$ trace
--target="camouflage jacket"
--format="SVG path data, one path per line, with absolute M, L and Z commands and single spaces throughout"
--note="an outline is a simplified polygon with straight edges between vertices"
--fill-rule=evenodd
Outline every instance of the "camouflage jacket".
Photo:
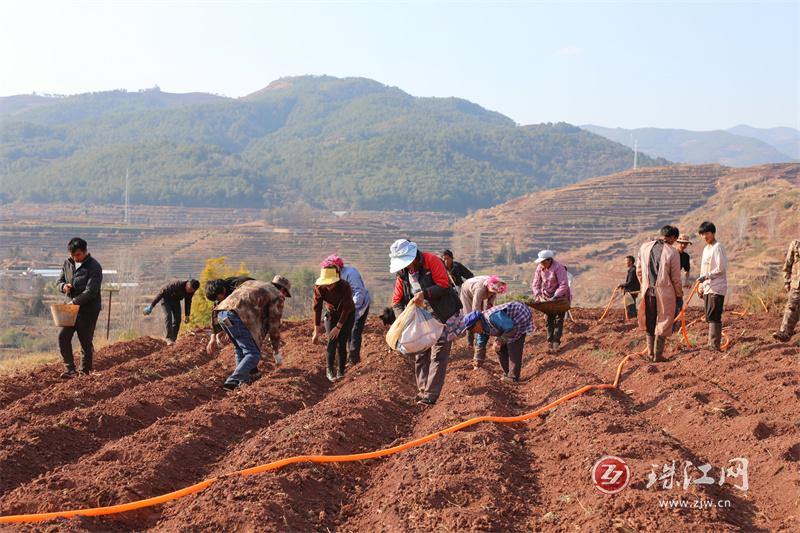
M 269 335 L 273 350 L 277 351 L 280 346 L 280 325 L 284 303 L 284 297 L 280 290 L 271 283 L 255 280 L 244 282 L 226 298 L 216 306 L 212 313 L 212 322 L 215 332 L 221 331 L 217 318 L 219 311 L 234 311 L 249 330 L 255 342 L 260 346 L 266 336 Z
M 800 288 L 800 239 L 796 239 L 791 242 L 788 249 L 783 269 L 786 284 L 787 283 L 791 283 L 792 288 Z M 793 265 L 795 271 L 793 277 Z

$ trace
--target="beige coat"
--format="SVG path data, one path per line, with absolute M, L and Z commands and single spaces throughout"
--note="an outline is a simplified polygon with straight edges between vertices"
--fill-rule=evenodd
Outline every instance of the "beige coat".
M 672 334 L 672 324 L 675 313 L 677 298 L 683 298 L 680 271 L 680 260 L 677 250 L 665 243 L 662 250 L 658 275 L 654 289 L 657 301 L 657 321 L 655 334 L 666 338 Z M 647 274 L 649 270 L 650 254 L 656 241 L 651 241 L 641 246 L 637 263 L 637 275 L 641 282 L 641 300 L 639 306 L 638 318 L 640 329 L 646 330 L 645 307 L 646 295 L 650 286 Z

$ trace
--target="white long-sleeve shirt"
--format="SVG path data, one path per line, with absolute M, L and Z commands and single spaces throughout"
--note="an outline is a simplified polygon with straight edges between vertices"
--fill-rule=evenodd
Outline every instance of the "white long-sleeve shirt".
M 707 244 L 703 249 L 700 274 L 706 278 L 702 285 L 703 294 L 716 294 L 724 296 L 727 292 L 727 271 L 728 263 L 726 253 L 720 242 L 711 245 Z

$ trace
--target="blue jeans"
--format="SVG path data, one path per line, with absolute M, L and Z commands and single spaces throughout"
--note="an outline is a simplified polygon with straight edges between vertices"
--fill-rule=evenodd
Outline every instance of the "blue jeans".
M 218 315 L 218 321 L 233 342 L 236 359 L 236 367 L 234 371 L 226 380 L 225 384 L 245 384 L 250 383 L 251 379 L 250 371 L 258 366 L 261 356 L 260 349 L 252 337 L 251 333 L 243 322 L 236 313 L 229 311 L 220 311 Z

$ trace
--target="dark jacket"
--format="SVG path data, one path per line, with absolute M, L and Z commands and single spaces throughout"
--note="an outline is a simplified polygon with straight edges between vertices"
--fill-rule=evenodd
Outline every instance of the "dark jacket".
M 460 287 L 465 279 L 469 279 L 474 277 L 474 274 L 466 267 L 462 264 L 458 262 L 454 261 L 453 264 L 452 269 L 449 270 L 448 273 L 454 285 Z
M 441 259 L 433 254 L 418 252 L 417 256 L 421 261 L 419 276 L 420 285 L 424 293 L 424 298 L 429 304 L 434 315 L 440 322 L 444 323 L 462 308 L 461 302 L 456 292 L 452 287 L 445 267 Z M 403 311 L 414 294 L 410 283 L 408 269 L 403 269 L 398 273 L 393 297 L 393 308 L 398 316 Z
M 63 293 L 63 285 L 70 284 L 72 288 L 67 295 L 73 303 L 81 306 L 79 313 L 98 313 L 101 308 L 101 287 L 103 275 L 101 265 L 88 253 L 86 259 L 76 271 L 74 259 L 69 258 L 64 262 L 61 275 L 58 281 L 58 289 Z
M 223 280 L 225 284 L 226 288 L 226 295 L 229 295 L 244 282 L 253 280 L 255 279 L 247 276 L 235 276 L 233 277 L 228 277 Z
M 625 283 L 621 285 L 625 293 L 637 293 L 641 290 L 640 282 L 636 274 L 636 269 L 635 265 L 630 267 L 629 267 Z
M 355 306 L 352 294 L 352 290 L 348 282 L 341 280 L 336 283 L 329 285 L 315 285 L 313 293 L 313 306 L 315 325 L 319 326 L 321 322 L 321 316 L 323 304 L 324 303 L 328 311 L 333 314 L 338 314 L 338 322 L 336 326 L 343 327 L 351 314 L 355 313 Z
M 162 288 L 151 303 L 153 307 L 162 299 L 169 302 L 174 303 L 178 302 L 183 299 L 184 301 L 185 315 L 190 316 L 191 305 L 194 294 L 195 293 L 189 294 L 186 290 L 187 279 L 182 281 L 175 281 L 168 284 Z

